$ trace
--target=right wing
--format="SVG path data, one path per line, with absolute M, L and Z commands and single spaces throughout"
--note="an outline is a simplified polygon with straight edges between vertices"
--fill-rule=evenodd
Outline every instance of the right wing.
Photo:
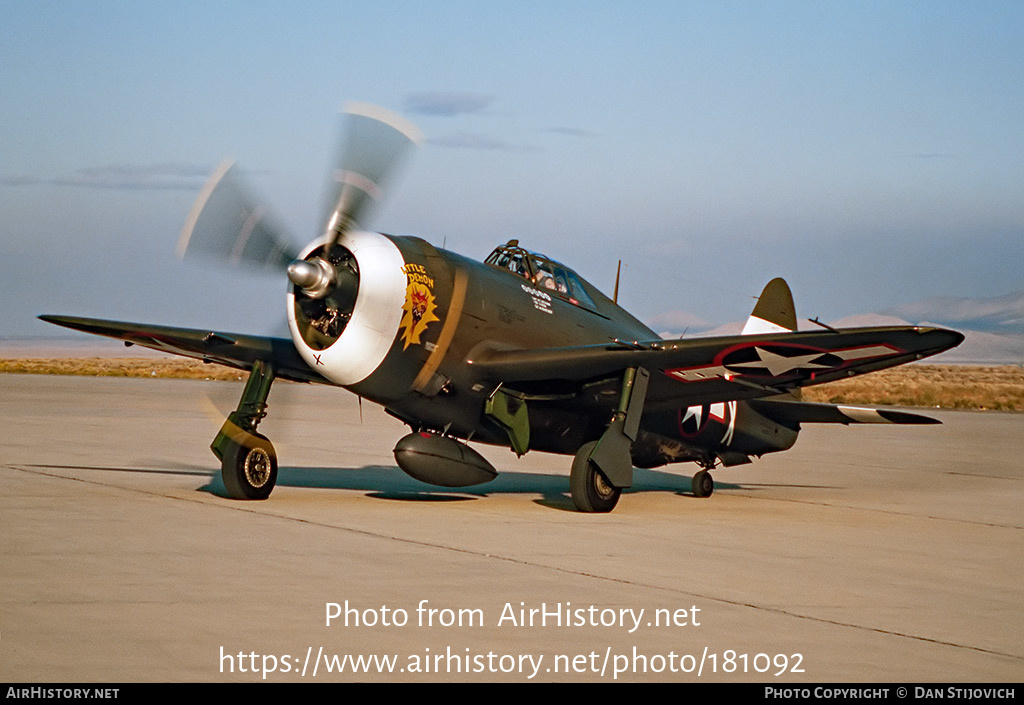
M 779 395 L 801 387 L 814 385 L 903 364 L 945 351 L 963 341 L 961 333 L 930 327 L 903 326 L 754 334 L 734 336 L 591 345 L 569 347 L 486 352 L 469 362 L 491 379 L 523 394 L 542 394 L 547 389 L 577 389 L 603 380 L 615 384 L 629 367 L 644 367 L 651 372 L 645 409 L 656 410 Z
M 327 379 L 313 371 L 299 355 L 290 339 L 256 336 L 212 331 L 208 329 L 193 329 L 65 316 L 43 315 L 39 319 L 61 326 L 89 333 L 120 339 L 127 343 L 249 371 L 256 361 L 270 362 L 276 377 L 302 382 L 330 383 Z

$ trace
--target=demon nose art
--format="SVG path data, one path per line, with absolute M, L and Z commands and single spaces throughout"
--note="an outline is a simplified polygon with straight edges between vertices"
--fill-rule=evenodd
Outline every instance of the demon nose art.
M 441 320 L 434 314 L 437 308 L 433 292 L 434 280 L 428 274 L 425 268 L 417 264 L 407 264 L 403 268 L 407 276 L 407 285 L 405 302 L 403 306 L 404 314 L 400 324 L 401 335 L 404 342 L 403 350 L 414 344 L 420 344 L 422 335 L 430 323 Z

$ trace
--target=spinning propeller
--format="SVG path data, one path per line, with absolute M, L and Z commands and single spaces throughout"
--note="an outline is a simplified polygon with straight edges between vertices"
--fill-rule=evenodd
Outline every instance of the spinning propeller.
M 381 200 L 386 182 L 395 171 L 409 147 L 419 142 L 420 134 L 413 125 L 397 115 L 376 106 L 365 104 L 350 104 L 346 109 L 345 138 L 340 147 L 327 196 L 322 245 L 313 249 L 304 259 L 298 259 L 299 250 L 261 202 L 255 199 L 231 163 L 222 164 L 214 173 L 197 200 L 183 229 L 178 249 L 182 257 L 199 254 L 232 264 L 242 264 L 259 268 L 287 268 L 288 278 L 307 300 L 325 300 L 323 316 L 311 315 L 311 325 L 330 337 L 330 317 L 336 319 L 352 306 L 358 287 L 358 271 L 352 254 L 337 246 L 347 233 L 356 229 L 366 220 L 376 202 Z

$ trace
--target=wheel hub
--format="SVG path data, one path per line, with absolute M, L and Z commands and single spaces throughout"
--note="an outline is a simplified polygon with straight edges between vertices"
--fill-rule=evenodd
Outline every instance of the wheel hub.
M 262 448 L 252 448 L 246 456 L 243 470 L 247 481 L 255 488 L 261 488 L 270 480 L 272 469 L 271 459 L 267 451 Z
M 615 488 L 609 484 L 607 480 L 601 472 L 595 470 L 594 475 L 594 487 L 598 495 L 603 499 L 608 499 L 614 494 Z

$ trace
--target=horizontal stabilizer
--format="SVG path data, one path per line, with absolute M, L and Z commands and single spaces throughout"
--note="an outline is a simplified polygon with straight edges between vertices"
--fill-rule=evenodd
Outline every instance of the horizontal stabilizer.
M 801 423 L 837 423 L 845 425 L 859 423 L 884 424 L 941 424 L 939 420 L 919 414 L 890 409 L 766 399 L 756 399 L 748 402 L 753 409 L 766 417 L 789 427 L 795 427 Z

